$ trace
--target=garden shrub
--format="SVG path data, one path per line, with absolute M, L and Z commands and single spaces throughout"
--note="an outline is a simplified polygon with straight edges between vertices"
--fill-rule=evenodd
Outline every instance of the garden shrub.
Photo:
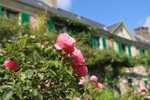
M 16 23 L 17 21 L 17 19 L 15 18 L 10 19 L 6 17 L 0 17 L 0 42 L 1 44 L 15 37 L 16 34 L 18 30 L 18 24 Z
M 142 60 L 139 58 L 130 58 L 125 55 L 121 55 L 116 53 L 112 50 L 96 50 L 91 48 L 89 40 L 90 36 L 89 32 L 82 32 L 77 34 L 73 36 L 77 41 L 77 46 L 83 52 L 90 72 L 89 75 L 95 74 L 100 77 L 100 81 L 108 84 L 108 88 L 97 90 L 92 94 L 89 92 L 93 90 L 87 90 L 83 87 L 78 85 L 79 79 L 73 72 L 71 66 L 71 60 L 63 53 L 65 52 L 56 51 L 53 46 L 55 40 L 58 33 L 57 30 L 52 32 L 48 32 L 46 28 L 46 23 L 41 21 L 44 16 L 44 21 L 48 20 L 44 15 L 40 15 L 38 26 L 34 31 L 30 30 L 28 26 L 24 26 L 18 27 L 12 19 L 4 18 L 0 18 L 0 35 L 1 33 L 0 41 L 3 45 L 3 49 L 5 52 L 0 55 L 0 99 L 4 100 L 48 100 L 46 99 L 53 100 L 72 100 L 73 97 L 76 96 L 80 97 L 87 93 L 87 96 L 92 97 L 92 100 L 114 100 L 116 97 L 114 93 L 113 88 L 117 82 L 119 77 L 124 73 L 124 67 L 132 67 L 138 64 L 150 65 L 149 63 L 149 57 L 146 55 L 141 56 Z M 6 59 L 15 59 L 20 66 L 20 70 L 16 72 L 8 70 L 6 70 L 2 64 Z M 126 96 L 125 94 L 125 98 L 132 98 L 132 96 Z M 127 95 L 132 95 L 131 93 L 127 93 Z M 12 39 L 13 36 L 16 39 Z
M 35 32 L 30 31 L 26 31 L 26 34 L 21 34 L 16 36 L 15 40 L 6 41 L 3 48 L 2 49 L 6 52 L 1 56 L 0 63 L 0 99 L 4 100 L 58 100 L 65 100 L 69 99 L 70 100 L 73 96 L 78 95 L 80 95 L 83 91 L 82 86 L 81 88 L 78 84 L 78 78 L 72 71 L 72 69 L 70 63 L 68 59 L 62 52 L 58 52 L 54 49 L 53 44 L 55 40 L 55 38 L 51 38 L 51 34 L 57 34 L 54 32 L 47 32 L 46 30 L 42 30 L 43 34 L 34 34 Z M 15 59 L 20 66 L 20 70 L 16 72 L 9 70 L 5 69 L 2 64 L 6 59 Z M 7 27 L 8 29 L 9 31 L 9 27 Z M 3 31 L 3 29 L 0 30 Z
M 92 98 L 93 96 L 93 100 L 114 100 L 115 99 L 115 95 L 113 91 L 114 90 L 108 89 L 110 88 L 106 88 L 102 90 L 97 90 L 94 94 L 93 92 Z

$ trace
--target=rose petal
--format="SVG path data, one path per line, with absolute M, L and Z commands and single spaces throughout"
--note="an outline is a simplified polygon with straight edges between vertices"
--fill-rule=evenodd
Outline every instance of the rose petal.
M 57 50 L 61 50 L 62 49 L 57 43 L 55 44 L 54 45 L 54 46 Z
M 86 81 L 87 80 L 81 79 L 78 84 L 81 85 L 85 85 Z
M 74 62 L 74 63 L 79 64 L 83 64 L 85 61 L 84 57 L 80 50 L 76 48 L 74 48 L 74 50 L 71 55 L 71 57 Z
M 86 76 L 88 73 L 88 69 L 86 65 L 73 65 L 74 72 L 78 75 L 81 76 Z
M 60 33 L 58 37 L 57 38 L 55 45 L 55 48 L 59 50 L 63 49 L 64 51 L 68 53 L 72 53 L 74 50 L 75 40 L 70 36 L 66 33 Z M 56 46 L 56 44 L 57 44 L 57 45 Z
M 93 75 L 90 77 L 91 82 L 92 81 L 98 82 L 96 81 L 98 80 L 97 76 Z

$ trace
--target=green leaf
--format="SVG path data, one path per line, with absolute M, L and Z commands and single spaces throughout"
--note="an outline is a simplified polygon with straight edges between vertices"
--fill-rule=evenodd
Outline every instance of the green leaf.
M 14 92 L 10 91 L 4 95 L 3 98 L 4 100 L 8 100 L 12 99 L 13 93 Z

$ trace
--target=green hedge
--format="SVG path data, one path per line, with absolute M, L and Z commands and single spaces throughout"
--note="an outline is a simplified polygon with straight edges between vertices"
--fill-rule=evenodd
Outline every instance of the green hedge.
M 13 36 L 14 38 L 18 30 L 17 19 L 9 19 L 5 17 L 0 17 L 0 43 L 3 43 L 13 38 Z

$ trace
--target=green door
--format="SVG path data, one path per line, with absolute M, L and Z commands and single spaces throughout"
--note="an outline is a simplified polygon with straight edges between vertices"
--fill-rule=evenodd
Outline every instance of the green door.
M 21 24 L 24 25 L 25 24 L 30 25 L 30 15 L 29 14 L 25 12 L 21 12 L 20 14 L 21 20 Z
M 47 25 L 48 31 L 51 31 L 55 29 L 55 25 L 53 21 L 49 18 L 47 22 Z

